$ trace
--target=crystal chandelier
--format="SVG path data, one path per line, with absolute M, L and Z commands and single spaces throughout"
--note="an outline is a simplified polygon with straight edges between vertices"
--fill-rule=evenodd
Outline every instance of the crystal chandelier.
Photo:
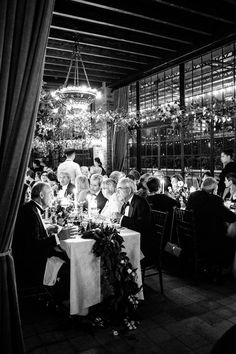
M 100 92 L 96 89 L 91 88 L 84 64 L 81 56 L 79 42 L 78 37 L 77 37 L 74 44 L 71 61 L 70 62 L 69 69 L 67 74 L 66 79 L 62 87 L 55 91 L 55 97 L 61 100 L 61 101 L 66 107 L 68 111 L 72 109 L 75 113 L 76 110 L 78 112 L 82 110 L 86 110 L 90 104 L 95 101 L 96 97 L 100 97 Z M 80 85 L 79 74 L 79 61 L 81 62 L 83 71 L 86 79 L 87 85 Z M 70 75 L 73 71 L 74 68 L 73 85 L 69 85 L 68 83 Z

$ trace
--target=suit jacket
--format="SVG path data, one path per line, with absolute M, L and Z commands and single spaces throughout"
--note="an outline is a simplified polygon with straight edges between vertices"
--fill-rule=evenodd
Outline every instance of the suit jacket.
M 226 222 L 232 223 L 236 221 L 236 214 L 234 213 L 224 206 L 222 198 L 217 195 L 210 194 L 204 191 L 197 191 L 190 194 L 186 208 L 194 212 L 196 226 L 198 250 L 200 254 L 207 255 L 212 258 L 217 258 L 217 255 L 223 255 L 224 252 L 232 251 L 232 253 L 229 257 L 233 256 L 235 252 L 235 241 L 226 236 Z
M 16 265 L 16 271 L 20 278 L 24 277 L 23 281 L 28 284 L 42 284 L 43 277 L 47 258 L 55 254 L 53 248 L 57 245 L 55 236 L 49 236 L 44 226 L 41 218 L 39 214 L 41 211 L 39 206 L 32 200 L 24 205 L 19 209 L 14 233 L 13 244 L 13 252 Z
M 101 211 L 104 207 L 107 201 L 107 200 L 104 196 L 101 190 L 98 195 L 97 195 L 95 199 L 96 199 L 97 203 L 97 209 L 99 209 L 99 214 Z
M 102 193 L 102 191 L 100 191 L 98 195 L 95 198 L 95 199 L 97 202 L 97 208 L 99 211 L 100 214 L 105 205 L 107 201 L 107 200 Z M 88 202 L 86 199 L 86 204 L 85 202 L 84 207 L 85 209 L 88 208 Z M 93 195 L 90 192 L 87 194 Z
M 141 236 L 141 249 L 145 256 L 151 259 L 154 256 L 153 251 L 157 254 L 157 250 L 154 246 L 154 236 L 153 232 L 154 230 L 152 222 L 151 209 L 146 199 L 136 194 L 134 194 L 129 207 L 129 212 L 128 216 L 123 216 L 121 221 L 121 225 L 130 229 L 140 232 Z

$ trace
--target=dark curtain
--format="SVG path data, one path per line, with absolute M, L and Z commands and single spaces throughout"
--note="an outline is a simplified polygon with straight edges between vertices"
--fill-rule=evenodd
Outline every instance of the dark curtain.
M 115 170 L 122 171 L 124 164 L 126 156 L 127 149 L 127 145 L 128 133 L 127 128 L 119 127 L 115 126 L 114 129 L 113 133 L 112 146 L 112 168 L 113 172 Z M 114 92 L 114 109 L 128 111 L 128 86 L 120 88 Z
M 6 354 L 15 353 L 19 354 L 24 352 L 15 278 L 14 263 L 11 253 L 11 246 L 14 227 L 23 185 L 24 177 L 29 158 L 37 111 L 42 78 L 43 66 L 45 51 L 54 5 L 54 0 L 1 0 L 0 21 L 0 140 L 0 183 L 1 187 L 0 210 L 0 352 Z

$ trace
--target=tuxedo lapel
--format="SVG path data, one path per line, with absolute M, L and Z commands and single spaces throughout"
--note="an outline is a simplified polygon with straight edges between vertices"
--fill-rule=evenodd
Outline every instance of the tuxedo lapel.
M 128 215 L 130 218 L 133 214 L 133 212 L 135 201 L 135 195 L 134 195 L 129 206 L 129 211 Z
M 44 230 L 46 235 L 48 236 L 47 230 L 46 229 L 43 223 L 41 216 L 38 214 L 42 212 L 40 210 L 37 206 L 34 202 L 35 201 L 31 201 L 32 205 L 32 209 L 35 214 L 40 225 L 42 229 L 43 230 Z

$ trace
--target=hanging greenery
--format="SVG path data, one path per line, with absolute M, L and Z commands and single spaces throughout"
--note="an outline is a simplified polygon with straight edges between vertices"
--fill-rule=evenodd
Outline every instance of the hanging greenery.
M 58 149 L 65 150 L 63 149 L 71 147 L 81 149 L 90 146 L 94 139 L 100 139 L 105 132 L 107 121 L 115 125 L 113 126 L 126 128 L 137 125 L 136 118 L 128 114 L 125 110 L 107 111 L 100 109 L 94 112 L 90 112 L 73 109 L 67 110 L 65 106 L 60 100 L 56 99 L 53 94 L 42 89 L 40 99 L 38 114 L 36 124 L 35 134 L 33 142 L 33 149 L 43 156 L 50 154 L 53 150 Z
M 129 329 L 135 329 L 129 327 L 131 322 L 133 327 L 133 323 L 132 318 L 138 306 L 138 301 L 137 294 L 141 290 L 136 281 L 136 269 L 134 269 L 124 249 L 124 240 L 115 228 L 99 224 L 99 225 L 94 224 L 90 226 L 91 230 L 85 232 L 82 237 L 85 238 L 94 239 L 95 243 L 92 250 L 96 257 L 101 257 L 102 277 L 101 285 L 104 300 L 106 301 L 108 311 L 111 319 L 118 321 L 124 320 Z

